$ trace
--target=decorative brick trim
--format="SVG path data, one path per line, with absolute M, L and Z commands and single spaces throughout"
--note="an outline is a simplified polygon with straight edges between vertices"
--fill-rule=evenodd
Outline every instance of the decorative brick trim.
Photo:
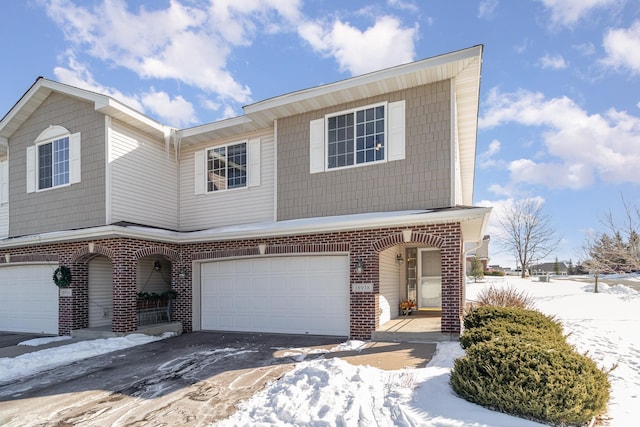
M 405 243 L 403 237 L 403 232 L 398 232 L 389 235 L 372 243 L 373 248 L 376 252 L 380 252 L 387 248 L 401 244 Z
M 153 255 L 161 255 L 173 262 L 177 262 L 180 258 L 178 252 L 163 246 L 154 246 L 141 249 L 137 251 L 133 254 L 134 259 L 138 260 L 138 259 Z
M 426 244 L 435 247 L 442 248 L 444 244 L 445 240 L 443 237 L 427 233 L 421 232 L 412 232 L 411 241 L 414 242 Z
M 97 255 L 102 255 L 107 257 L 113 261 L 115 257 L 115 253 L 112 249 L 99 245 L 93 245 L 93 251 L 91 251 L 89 245 L 85 245 L 76 251 L 71 257 L 71 262 L 87 262 L 93 258 Z
M 311 253 L 334 252 L 348 252 L 350 244 L 346 243 L 315 244 L 311 243 L 310 244 L 288 245 L 277 245 L 267 246 L 265 254 L 280 254 Z
M 23 255 L 10 255 L 9 264 L 16 263 L 27 263 L 48 262 L 52 262 L 56 263 L 59 262 L 59 256 L 56 254 L 25 254 Z M 0 264 L 6 264 L 6 259 L 3 255 L 0 259 Z
M 228 249 L 195 253 L 192 256 L 192 260 L 202 260 L 235 257 L 250 256 L 259 255 L 259 247 L 244 247 L 242 248 Z

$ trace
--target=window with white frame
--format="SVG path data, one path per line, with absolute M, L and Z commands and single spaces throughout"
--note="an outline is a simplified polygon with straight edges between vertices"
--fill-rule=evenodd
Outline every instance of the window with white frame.
M 401 160 L 405 158 L 405 100 L 371 105 L 327 115 L 321 119 L 310 120 L 310 174 L 344 168 L 391 161 Z
M 70 161 L 69 156 L 69 136 L 39 144 L 37 147 L 38 189 L 40 190 L 69 184 Z
M 244 142 L 236 144 L 217 147 L 207 150 L 207 191 L 210 192 L 247 187 L 247 144 Z
M 53 124 L 43 131 L 34 142 L 34 144 L 27 147 L 26 154 L 27 189 L 28 193 L 79 183 L 81 178 L 81 133 L 70 133 L 66 128 Z
M 328 169 L 350 166 L 385 160 L 385 115 L 386 105 L 378 105 L 371 107 L 352 111 L 333 116 L 327 117 L 327 165 Z

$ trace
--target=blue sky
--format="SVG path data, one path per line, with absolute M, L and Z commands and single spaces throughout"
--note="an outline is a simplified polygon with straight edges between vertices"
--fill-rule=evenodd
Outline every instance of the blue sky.
M 0 36 L 3 41 L 3 57 L 0 63 L 0 115 L 4 115 L 36 79 L 37 75 L 110 95 L 166 124 L 184 128 L 241 114 L 241 106 L 277 95 L 480 44 L 485 45 L 482 78 L 474 204 L 493 206 L 496 214 L 515 200 L 532 197 L 543 203 L 562 242 L 551 258 L 579 260 L 586 231 L 603 228 L 599 220 L 611 209 L 615 214 L 621 210 L 621 195 L 628 203 L 640 205 L 640 4 L 635 0 L 549 0 L 414 1 L 192 0 L 27 0 L 0 2 Z M 515 266 L 514 259 L 491 246 L 491 263 Z M 498 233 L 491 223 L 489 233 Z

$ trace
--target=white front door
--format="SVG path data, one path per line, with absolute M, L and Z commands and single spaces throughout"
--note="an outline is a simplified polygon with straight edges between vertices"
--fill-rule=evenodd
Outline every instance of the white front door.
M 418 308 L 435 309 L 441 309 L 442 303 L 442 298 L 441 291 L 442 287 L 441 264 L 441 254 L 439 249 L 435 248 L 419 249 L 418 254 L 419 287 L 418 292 L 418 300 L 417 302 Z
M 265 257 L 209 262 L 201 264 L 200 306 L 201 310 L 201 329 L 206 330 L 305 334 L 349 336 L 349 262 L 347 255 L 319 255 L 315 256 L 295 256 Z
M 100 256 L 93 259 L 89 262 L 88 271 L 89 284 L 88 289 L 89 308 L 88 311 L 90 328 L 112 326 L 113 298 L 113 269 L 111 260 L 105 256 Z

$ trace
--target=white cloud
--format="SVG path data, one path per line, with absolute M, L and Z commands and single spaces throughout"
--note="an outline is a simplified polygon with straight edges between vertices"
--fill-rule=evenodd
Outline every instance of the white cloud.
M 571 27 L 587 15 L 597 9 L 601 9 L 616 5 L 626 0 L 540 0 L 551 13 L 551 23 L 557 25 Z
M 419 6 L 415 4 L 415 3 L 411 1 L 401 0 L 387 0 L 388 5 L 397 9 L 403 10 L 407 10 L 411 12 L 419 12 Z
M 605 182 L 617 183 L 628 182 L 640 184 L 640 175 L 635 172 L 640 161 L 640 117 L 612 109 L 603 114 L 590 114 L 585 111 L 572 100 L 566 97 L 546 99 L 543 94 L 526 91 L 511 93 L 502 93 L 493 88 L 483 106 L 484 114 L 479 120 L 479 128 L 486 129 L 510 123 L 541 128 L 541 138 L 544 143 L 547 155 L 541 163 L 525 159 L 516 160 L 510 164 L 511 179 L 518 182 L 528 182 L 555 188 L 584 188 L 592 183 L 596 175 Z
M 627 69 L 633 74 L 640 74 L 640 20 L 636 20 L 628 29 L 609 29 L 604 36 L 603 45 L 607 56 L 601 62 L 605 65 L 617 69 Z
M 46 4 L 47 13 L 58 24 L 68 40 L 72 42 L 75 48 L 103 61 L 131 70 L 142 78 L 157 79 L 173 79 L 238 103 L 251 102 L 251 92 L 249 88 L 237 81 L 226 66 L 233 47 L 250 44 L 259 29 L 268 32 L 289 29 L 282 22 L 293 22 L 300 19 L 300 0 L 222 0 L 211 3 L 209 9 L 200 8 L 192 3 L 183 4 L 176 0 L 170 1 L 168 7 L 150 11 L 142 7 L 134 11 L 122 0 L 104 0 L 93 7 L 79 6 L 69 0 L 54 0 Z
M 543 57 L 539 58 L 539 62 L 540 66 L 544 69 L 548 69 L 548 68 L 557 70 L 567 68 L 568 64 L 562 56 L 563 55 L 551 55 L 545 54 Z
M 178 96 L 172 99 L 166 92 L 157 92 L 153 90 L 142 95 L 142 103 L 151 111 L 161 118 L 165 123 L 175 127 L 183 127 L 196 122 L 194 109 L 192 104 L 185 100 L 182 96 Z
M 497 140 L 491 141 L 487 150 L 483 152 L 478 155 L 478 164 L 480 168 L 484 169 L 496 166 L 497 164 L 496 160 L 492 158 L 496 154 L 500 152 L 501 147 L 501 143 Z
M 341 71 L 347 71 L 352 75 L 356 75 L 409 62 L 413 60 L 415 54 L 414 43 L 418 33 L 418 27 L 403 27 L 396 17 L 388 16 L 382 16 L 377 19 L 374 25 L 362 31 L 349 23 L 336 20 L 330 25 L 319 21 L 308 22 L 300 26 L 299 31 L 300 36 L 308 42 L 314 50 L 326 55 L 334 57 L 337 61 Z
M 481 0 L 479 4 L 478 15 L 479 18 L 490 19 L 495 16 L 495 11 L 499 3 L 498 0 Z

